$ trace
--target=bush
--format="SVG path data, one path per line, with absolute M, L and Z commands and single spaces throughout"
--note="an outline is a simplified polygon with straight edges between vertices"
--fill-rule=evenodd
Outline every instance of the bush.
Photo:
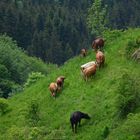
M 42 78 L 44 78 L 46 76 L 40 73 L 42 72 L 31 72 L 33 73 L 29 74 L 29 76 L 26 83 L 25 83 L 24 87 L 28 87 L 35 83 Z
M 122 117 L 126 117 L 128 113 L 133 112 L 139 104 L 140 96 L 140 79 L 139 79 L 135 76 L 134 75 L 130 76 L 131 75 L 126 73 L 124 74 L 123 74 L 119 84 L 118 93 L 117 106 L 119 113 L 120 116 Z
M 31 126 L 37 126 L 38 121 L 39 123 L 40 118 L 39 105 L 37 101 L 36 100 L 32 100 L 31 103 L 29 103 L 26 113 L 26 116 L 25 117 L 28 122 Z
M 12 91 L 8 94 L 8 97 L 14 96 L 15 94 L 20 93 L 23 91 L 23 86 L 22 86 L 18 84 L 14 84 L 12 87 Z
M 113 40 L 121 36 L 122 32 L 122 30 L 108 30 L 104 32 L 103 35 L 105 39 L 105 40 L 110 41 L 108 40 Z
M 43 131 L 46 129 L 43 127 L 29 127 L 31 128 L 27 127 L 20 127 L 13 125 L 14 126 L 10 126 L 12 127 L 8 129 L 7 132 L 8 135 L 4 136 L 7 138 L 5 139 L 11 140 L 42 140 L 43 138 L 46 134 L 43 134 L 47 132 Z M 6 138 L 2 138 L 4 139 Z
M 8 128 L 7 134 L 8 132 L 8 139 L 11 140 L 25 140 L 24 131 L 24 129 L 22 128 L 20 128 L 16 126 L 12 126 L 9 130 Z
M 137 36 L 136 42 L 140 47 L 140 35 L 138 38 Z
M 140 47 L 140 40 L 138 36 L 135 40 L 132 40 L 128 41 L 128 42 L 125 48 L 125 53 L 127 58 L 131 58 L 131 56 L 134 52 L 134 51 Z
M 37 140 L 41 139 L 42 135 L 41 137 L 42 133 L 42 130 L 38 127 L 34 127 L 30 130 L 29 139 L 30 140 Z
M 8 110 L 9 105 L 7 100 L 3 98 L 0 98 L 0 113 L 1 115 L 5 114 Z
M 0 79 L 1 80 L 0 85 L 0 97 L 7 98 L 11 96 L 15 95 L 15 94 L 20 92 L 23 91 L 23 87 L 21 85 L 17 84 L 12 81 L 4 79 Z
M 109 136 L 107 140 L 117 140 L 115 139 L 120 140 L 140 140 L 140 113 L 135 113 L 137 114 L 130 113 L 127 117 L 127 119 L 123 122 L 125 123 L 121 123 L 121 125 L 116 128 L 114 132 L 113 130 L 112 132 Z

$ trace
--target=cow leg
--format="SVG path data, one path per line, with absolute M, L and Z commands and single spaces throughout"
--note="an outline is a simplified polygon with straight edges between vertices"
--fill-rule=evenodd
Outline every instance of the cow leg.
M 99 64 L 99 70 L 101 68 L 101 64 Z
M 77 122 L 75 125 L 75 133 L 77 133 Z
M 74 124 L 72 123 L 71 122 L 72 132 L 74 132 Z
M 53 98 L 55 95 L 55 93 L 53 92 L 51 94 Z
M 103 62 L 103 68 L 104 66 L 104 60 Z

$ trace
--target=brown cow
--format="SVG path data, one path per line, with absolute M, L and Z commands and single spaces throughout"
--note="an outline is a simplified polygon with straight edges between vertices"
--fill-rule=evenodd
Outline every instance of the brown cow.
M 83 74 L 85 80 L 87 81 L 88 77 L 90 77 L 90 76 L 95 74 L 96 72 L 96 64 L 94 64 L 82 70 L 82 74 Z
M 87 55 L 87 51 L 84 47 L 82 50 L 81 48 L 81 56 L 84 57 Z
M 99 68 L 104 65 L 105 59 L 105 57 L 103 53 L 104 52 L 98 51 L 96 53 L 96 61 L 97 65 Z
M 104 41 L 105 42 L 102 38 L 98 38 L 94 40 L 92 44 L 92 48 L 96 51 L 99 49 L 100 50 L 102 50 L 104 45 Z
M 50 90 L 52 96 L 55 97 L 58 90 L 58 88 L 57 83 L 52 82 L 49 86 L 49 90 Z
M 64 76 L 59 76 L 56 81 L 57 84 L 59 89 L 60 90 L 63 86 L 65 78 Z

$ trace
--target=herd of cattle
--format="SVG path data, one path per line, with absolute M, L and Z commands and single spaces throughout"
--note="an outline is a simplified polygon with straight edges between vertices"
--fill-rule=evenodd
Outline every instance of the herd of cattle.
M 91 77 L 93 74 L 94 76 L 98 67 L 100 69 L 103 65 L 104 67 L 105 60 L 105 56 L 103 52 L 104 40 L 102 38 L 98 38 L 94 40 L 92 44 L 92 48 L 93 48 L 96 54 L 96 59 L 95 61 L 91 61 L 81 66 L 81 73 L 85 81 L 87 81 L 89 77 Z M 78 111 L 75 112 L 70 116 L 70 120 L 73 132 L 77 133 L 76 132 L 78 123 L 80 126 L 80 122 L 82 118 L 89 119 L 90 119 L 89 115 L 85 113 Z M 53 97 L 55 98 L 57 93 L 63 88 L 63 86 L 65 78 L 64 76 L 59 76 L 56 80 L 56 82 L 54 82 L 50 83 L 49 88 L 50 91 L 52 96 Z M 81 55 L 82 57 L 86 57 L 87 55 L 87 51 L 84 47 L 82 50 L 81 48 Z
M 97 39 L 93 41 L 92 46 L 92 47 L 95 51 L 96 55 L 96 61 L 92 61 L 85 64 L 81 66 L 81 72 L 85 80 L 87 81 L 88 77 L 90 77 L 90 76 L 95 74 L 96 72 L 97 67 L 100 68 L 104 65 L 105 60 L 105 56 L 103 52 L 102 52 L 104 44 L 104 40 L 101 38 L 97 38 Z M 87 55 L 87 51 L 86 49 L 82 49 L 81 52 L 81 56 L 84 57 Z

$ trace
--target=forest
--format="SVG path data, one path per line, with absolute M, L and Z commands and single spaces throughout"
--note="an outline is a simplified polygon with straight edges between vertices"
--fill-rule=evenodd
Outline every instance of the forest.
M 88 12 L 92 5 L 95 1 L 97 2 L 102 0 L 0 0 L 0 32 L 1 34 L 5 33 L 12 38 L 17 41 L 18 46 L 25 50 L 31 56 L 35 56 L 41 59 L 46 63 L 50 62 L 56 64 L 61 65 L 70 58 L 80 53 L 81 48 L 89 48 L 93 39 L 96 38 L 96 34 L 94 33 L 91 34 L 90 28 L 88 28 L 87 23 Z M 126 29 L 130 27 L 139 27 L 140 23 L 140 0 L 127 1 L 129 0 L 103 0 L 102 3 L 101 8 L 106 7 L 105 20 L 105 27 L 111 29 Z

